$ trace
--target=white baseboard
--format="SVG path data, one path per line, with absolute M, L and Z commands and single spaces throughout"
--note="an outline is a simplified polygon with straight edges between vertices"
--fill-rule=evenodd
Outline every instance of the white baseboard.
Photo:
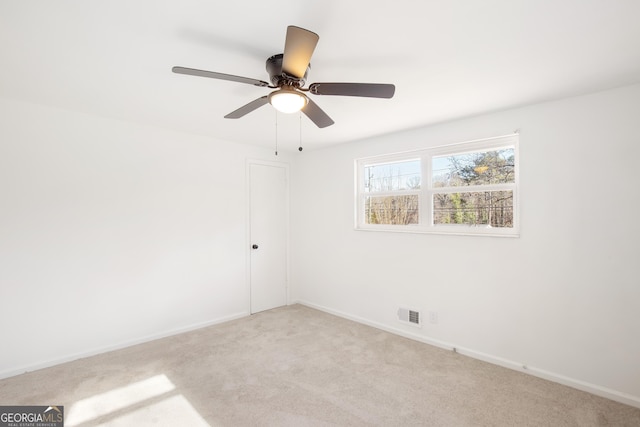
M 441 348 L 455 351 L 460 354 L 531 375 L 580 390 L 634 407 L 640 408 L 640 397 L 610 389 L 531 366 L 524 366 L 520 363 L 455 345 L 455 344 L 434 339 L 393 327 L 385 324 L 302 300 L 296 303 L 312 308 L 350 320 L 392 333 L 401 336 Z
M 249 316 L 250 312 L 242 312 L 223 317 L 162 332 L 115 344 L 67 355 L 57 358 L 23 366 L 7 370 L 0 372 L 0 379 L 6 378 L 41 369 L 80 359 L 116 350 L 151 341 L 183 333 L 226 322 Z

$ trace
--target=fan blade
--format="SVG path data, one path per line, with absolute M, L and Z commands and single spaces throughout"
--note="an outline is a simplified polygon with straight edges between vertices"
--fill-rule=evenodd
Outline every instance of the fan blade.
M 268 98 L 266 95 L 255 100 L 224 116 L 224 118 L 232 119 L 236 119 L 242 117 L 247 114 L 268 103 Z
M 208 71 L 189 68 L 175 66 L 171 69 L 175 73 L 189 75 L 212 78 L 217 79 L 237 82 L 242 83 L 250 84 L 261 87 L 266 87 L 270 85 L 268 83 L 260 80 L 243 77 L 215 72 Z
M 283 59 L 282 70 L 289 75 L 298 78 L 303 78 L 310 62 L 311 57 L 319 40 L 319 35 L 305 29 L 294 26 L 288 26 L 287 31 Z
M 309 99 L 307 104 L 302 110 L 303 113 L 320 128 L 327 127 L 335 123 L 316 103 Z
M 392 84 L 355 83 L 314 83 L 309 86 L 309 92 L 313 94 L 320 95 L 358 96 L 361 97 L 387 98 L 388 99 L 393 97 L 395 92 L 395 86 Z

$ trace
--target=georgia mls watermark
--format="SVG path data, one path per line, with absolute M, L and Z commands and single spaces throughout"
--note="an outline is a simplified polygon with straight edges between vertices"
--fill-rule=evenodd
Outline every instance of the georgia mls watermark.
M 64 427 L 64 406 L 0 406 L 0 427 Z

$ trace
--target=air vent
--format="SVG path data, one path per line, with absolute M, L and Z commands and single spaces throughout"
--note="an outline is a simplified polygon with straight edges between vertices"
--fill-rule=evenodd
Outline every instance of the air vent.
M 398 319 L 400 322 L 410 324 L 421 328 L 422 321 L 422 317 L 420 311 L 412 309 L 400 307 L 397 312 Z
M 415 324 L 419 325 L 420 323 L 420 313 L 417 311 L 409 310 L 409 322 Z

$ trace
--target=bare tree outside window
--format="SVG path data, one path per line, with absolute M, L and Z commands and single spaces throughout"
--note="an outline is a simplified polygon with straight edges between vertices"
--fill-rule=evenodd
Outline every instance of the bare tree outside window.
M 366 223 L 374 224 L 406 225 L 419 223 L 419 198 L 416 191 L 420 189 L 421 178 L 419 159 L 401 162 L 372 165 L 365 168 L 365 191 L 372 194 L 365 198 L 365 215 Z M 398 194 L 412 192 L 416 194 Z
M 482 191 L 438 192 L 434 193 L 433 202 L 433 224 L 461 224 L 478 226 L 501 227 L 513 227 L 513 191 Z M 433 184 L 435 188 L 460 187 L 476 187 L 496 184 L 513 183 L 515 179 L 515 156 L 513 148 L 472 153 L 443 157 L 434 157 L 433 162 Z
M 387 224 L 398 225 L 419 224 L 418 195 L 410 195 L 408 196 L 395 196 L 373 197 L 368 197 L 365 206 L 367 221 L 370 224 Z

